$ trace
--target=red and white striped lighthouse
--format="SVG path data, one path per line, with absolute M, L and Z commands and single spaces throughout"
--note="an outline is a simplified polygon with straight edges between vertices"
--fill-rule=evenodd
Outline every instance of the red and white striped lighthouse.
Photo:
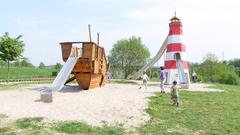
M 189 84 L 190 82 L 189 78 L 188 63 L 188 59 L 187 59 L 185 43 L 183 39 L 182 30 L 182 24 L 180 19 L 176 17 L 176 13 L 174 17 L 170 19 L 169 28 L 170 28 L 168 36 L 166 53 L 165 55 L 164 66 L 166 75 L 166 79 L 165 84 L 172 84 L 172 82 L 176 80 L 178 83 L 179 84 Z

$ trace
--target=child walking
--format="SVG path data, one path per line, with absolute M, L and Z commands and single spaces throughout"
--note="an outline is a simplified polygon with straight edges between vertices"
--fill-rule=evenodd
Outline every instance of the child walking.
M 175 86 L 177 85 L 177 81 L 173 81 L 173 85 L 172 85 L 170 90 L 171 96 L 172 102 L 173 100 L 173 105 L 177 105 L 175 106 L 179 107 L 179 89 Z
M 149 80 L 147 75 L 145 71 L 144 70 L 142 77 L 141 77 L 143 80 L 143 84 L 145 87 L 145 91 L 147 88 L 147 84 L 148 80 Z M 138 88 L 141 89 L 143 87 L 141 86 Z

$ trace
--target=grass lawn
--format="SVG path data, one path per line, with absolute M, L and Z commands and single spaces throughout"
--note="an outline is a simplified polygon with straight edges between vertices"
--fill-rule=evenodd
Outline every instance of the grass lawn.
M 180 91 L 180 107 L 171 106 L 171 103 L 169 98 L 169 94 L 158 94 L 150 98 L 151 101 L 149 107 L 146 111 L 151 116 L 151 120 L 144 125 L 138 128 L 139 134 L 162 134 L 185 135 L 197 134 L 216 135 L 235 135 L 240 134 L 240 86 L 223 85 L 217 84 L 216 88 L 224 89 L 226 92 L 194 92 Z
M 10 74 L 10 79 L 25 79 L 33 77 L 50 77 L 55 70 L 53 69 L 38 69 L 31 67 L 10 67 L 9 76 Z M 7 67 L 0 67 L 0 79 L 7 79 Z
M 151 116 L 151 120 L 135 129 L 136 133 L 129 133 L 121 127 L 112 126 L 94 127 L 87 124 L 76 121 L 52 122 L 45 122 L 42 117 L 26 118 L 19 119 L 11 123 L 1 124 L 4 119 L 8 119 L 6 115 L 0 113 L 0 134 L 7 134 L 11 135 L 18 134 L 40 134 L 44 135 L 59 134 L 76 134 L 111 135 L 132 134 L 155 135 L 218 135 L 239 135 L 240 131 L 240 86 L 224 85 L 218 84 L 214 87 L 225 90 L 225 92 L 196 92 L 180 91 L 180 108 L 171 105 L 169 94 L 162 94 L 158 93 L 150 99 L 149 107 L 145 111 Z

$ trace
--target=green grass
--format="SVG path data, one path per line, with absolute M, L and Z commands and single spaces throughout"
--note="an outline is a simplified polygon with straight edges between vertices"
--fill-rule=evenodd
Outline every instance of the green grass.
M 131 80 L 119 79 L 115 79 L 113 80 L 109 80 L 110 83 L 114 83 L 123 84 L 137 84 L 137 83 Z
M 9 127 L 0 127 L 0 134 L 3 135 L 16 135 L 11 131 L 13 130 Z
M 225 90 L 225 92 L 194 92 L 180 91 L 180 107 L 171 106 L 169 94 L 158 94 L 150 98 L 151 101 L 149 107 L 146 111 L 151 117 L 150 121 L 138 128 L 139 134 L 171 134 L 175 135 L 180 134 L 184 135 L 189 134 L 202 134 L 211 135 L 209 134 L 224 135 L 228 134 L 236 135 L 240 133 L 240 97 L 239 99 L 240 91 L 240 86 L 222 85 L 217 84 L 214 88 L 220 88 Z
M 31 67 L 10 67 L 9 76 L 10 74 L 10 79 L 25 79 L 33 77 L 48 77 L 52 75 L 52 71 L 53 72 L 56 70 L 54 69 L 39 69 Z M 0 79 L 6 79 L 7 77 L 7 67 L 0 67 Z
M 52 122 L 43 122 L 43 118 L 41 117 L 32 117 L 30 118 L 26 118 L 18 119 L 14 122 L 6 124 L 2 128 L 0 124 L 0 135 L 19 135 L 17 134 L 26 135 L 45 135 L 66 134 L 79 134 L 90 135 L 88 134 L 95 135 L 121 135 L 125 134 L 124 129 L 120 127 L 113 126 L 109 126 L 105 125 L 101 127 L 96 127 L 80 122 L 76 121 L 72 121 Z M 7 118 L 7 116 L 3 114 L 0 114 L 3 116 Z
M 54 124 L 54 129 L 59 132 L 71 134 L 85 134 L 102 135 L 120 135 L 124 134 L 124 130 L 122 128 L 118 127 L 114 127 L 106 126 L 106 125 L 100 128 L 101 127 L 94 127 L 84 123 L 75 121 L 64 121 L 66 122 L 62 122 Z
M 43 128 L 43 124 L 42 122 L 43 118 L 41 117 L 34 117 L 32 118 L 25 118 L 19 119 L 16 121 L 16 125 L 20 128 L 24 128 L 22 129 L 26 128 L 39 129 Z
M 70 134 L 83 133 L 92 133 L 93 131 L 92 127 L 84 123 L 71 121 L 67 121 L 69 122 L 65 122 L 57 123 L 55 124 L 53 129 L 57 130 L 56 131 Z

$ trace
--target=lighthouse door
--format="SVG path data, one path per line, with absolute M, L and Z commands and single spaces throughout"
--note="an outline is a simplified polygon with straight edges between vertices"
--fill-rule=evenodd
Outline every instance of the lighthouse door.
M 176 67 L 178 72 L 179 80 L 181 84 L 186 84 L 187 83 L 187 79 L 185 74 L 184 71 L 183 65 L 181 60 L 180 53 L 175 53 L 175 56 L 174 56 L 176 60 Z
M 178 60 L 182 60 L 181 59 L 180 53 L 175 53 L 174 58 L 174 59 Z

